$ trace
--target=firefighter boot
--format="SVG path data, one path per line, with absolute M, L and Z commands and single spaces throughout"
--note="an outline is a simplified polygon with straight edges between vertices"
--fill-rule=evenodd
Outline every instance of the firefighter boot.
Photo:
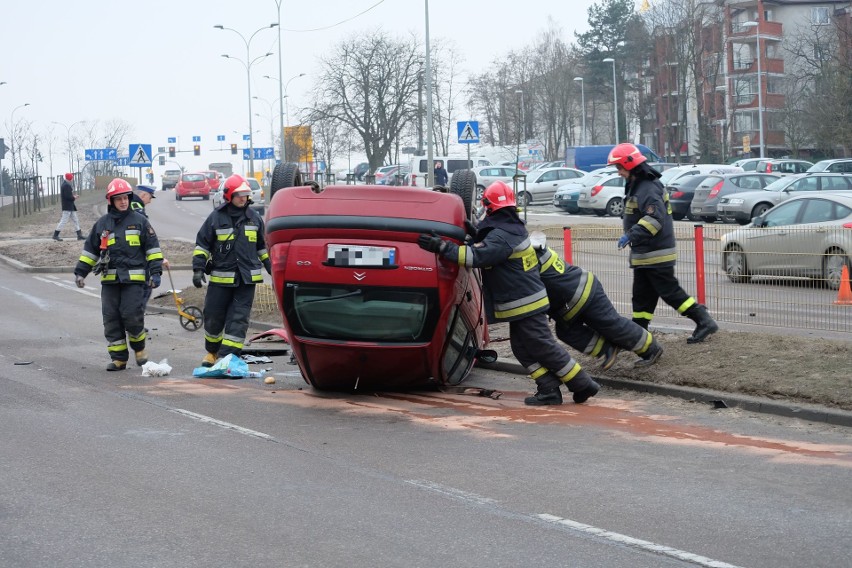
M 107 366 L 106 369 L 108 371 L 122 371 L 126 369 L 127 361 L 112 360 Z
M 621 348 L 610 343 L 607 343 L 599 357 L 603 360 L 599 368 L 602 371 L 607 371 L 615 364 L 617 356 Z
M 692 336 L 686 339 L 688 344 L 698 343 L 701 342 L 710 335 L 718 331 L 718 325 L 710 315 L 705 306 L 699 304 L 695 304 L 683 313 L 697 324 Z
M 216 354 L 208 352 L 204 357 L 201 364 L 202 367 L 212 367 L 215 363 L 217 358 Z
M 87 238 L 83 236 L 82 231 L 83 230 L 77 230 L 76 234 L 77 238 L 77 240 L 84 240 Z
M 524 398 L 525 405 L 534 406 L 561 405 L 563 401 L 560 389 L 561 381 L 550 375 L 545 375 L 537 379 L 536 378 L 537 392 L 532 396 Z
M 641 359 L 634 363 L 634 368 L 646 368 L 655 364 L 659 359 L 663 353 L 663 347 L 657 343 L 656 339 L 652 339 L 652 342 L 646 352 L 640 355 Z
M 584 370 L 580 370 L 575 376 L 566 383 L 568 388 L 573 394 L 573 401 L 578 404 L 586 402 L 590 398 L 596 395 L 600 389 L 600 385 L 593 380 Z
M 55 230 L 52 237 L 54 241 L 55 240 L 58 241 L 62 241 L 63 239 L 59 237 L 60 232 L 59 230 Z
M 148 362 L 147 353 L 145 349 L 141 349 L 143 350 L 135 351 L 135 356 L 136 364 L 141 367 L 143 365 Z

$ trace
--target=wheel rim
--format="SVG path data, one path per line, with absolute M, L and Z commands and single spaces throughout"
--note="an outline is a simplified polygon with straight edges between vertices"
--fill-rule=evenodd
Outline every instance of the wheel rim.
M 824 277 L 827 284 L 831 289 L 838 289 L 840 285 L 843 267 L 846 261 L 843 255 L 836 253 L 831 253 L 826 257 L 825 264 Z
M 727 274 L 733 279 L 738 279 L 743 277 L 745 272 L 745 257 L 741 250 L 737 249 L 732 249 L 726 254 L 725 261 L 725 269 Z
M 621 216 L 623 209 L 623 201 L 619 199 L 620 200 L 613 200 L 608 207 L 608 211 L 611 216 Z
M 526 192 L 522 192 L 520 195 L 520 204 L 523 208 L 524 207 L 528 206 L 531 201 L 530 195 Z

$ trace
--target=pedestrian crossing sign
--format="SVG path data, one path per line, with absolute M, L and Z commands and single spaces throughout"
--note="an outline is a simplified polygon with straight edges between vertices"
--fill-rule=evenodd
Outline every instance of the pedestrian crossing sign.
M 129 155 L 128 166 L 135 167 L 152 167 L 152 144 L 129 144 Z
M 463 144 L 471 144 L 480 142 L 478 121 L 461 121 L 457 123 L 458 137 L 458 143 Z

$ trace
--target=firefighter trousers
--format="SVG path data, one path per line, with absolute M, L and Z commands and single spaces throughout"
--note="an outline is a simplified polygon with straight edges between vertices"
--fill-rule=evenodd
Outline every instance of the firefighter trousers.
M 130 348 L 135 351 L 145 350 L 146 340 L 146 333 L 144 327 L 144 308 L 143 298 L 145 285 L 140 284 L 114 284 L 102 285 L 101 293 L 104 334 L 108 344 L 108 349 L 111 360 L 127 362 L 129 358 L 128 345 L 129 340 Z
M 243 283 L 235 287 L 231 287 L 212 285 L 208 286 L 203 311 L 203 318 L 205 333 L 205 349 L 218 357 L 223 357 L 232 353 L 239 356 L 242 350 L 250 321 L 250 314 L 255 294 L 256 285 Z
M 601 355 L 607 343 L 614 345 L 622 349 L 642 355 L 652 343 L 651 334 L 644 328 L 632 320 L 622 316 L 617 312 L 598 279 L 595 277 L 590 295 L 582 311 L 571 319 L 567 320 L 556 315 L 555 324 L 556 335 L 559 339 L 573 348 L 585 354 L 597 357 Z
M 634 277 L 632 291 L 633 321 L 647 330 L 651 321 L 658 302 L 660 298 L 682 315 L 691 307 L 697 303 L 695 299 L 685 292 L 681 287 L 674 273 L 674 266 L 667 267 L 652 267 L 634 268 Z
M 556 386 L 565 383 L 573 391 L 571 380 L 581 371 L 581 367 L 573 358 L 557 341 L 552 334 L 546 314 L 542 313 L 509 322 L 510 336 L 510 345 L 513 353 L 520 364 L 524 366 L 532 378 L 538 383 L 549 380 Z

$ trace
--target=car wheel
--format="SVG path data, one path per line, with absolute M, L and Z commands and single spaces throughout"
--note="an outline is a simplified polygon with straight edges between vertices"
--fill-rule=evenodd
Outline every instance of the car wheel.
M 475 200 L 477 192 L 477 180 L 475 172 L 468 170 L 459 170 L 454 173 L 450 186 L 450 192 L 458 196 L 462 199 L 465 209 L 466 216 L 469 220 L 474 221 L 478 218 L 479 209 Z
M 852 268 L 849 257 L 841 250 L 835 248 L 826 252 L 823 261 L 823 278 L 827 287 L 833 290 L 838 290 L 840 287 L 843 267 L 846 266 L 848 271 Z
M 527 191 L 523 191 L 518 194 L 517 202 L 518 206 L 523 207 L 527 207 L 532 201 L 532 196 Z
M 704 223 L 711 224 L 715 223 L 716 219 L 715 217 L 702 217 L 701 219 Z
M 297 164 L 293 163 L 279 163 L 274 168 L 270 190 L 270 201 L 277 190 L 290 187 L 296 187 L 304 185 L 302 177 Z
M 600 217 L 602 217 L 606 216 L 606 210 L 593 209 L 592 212 L 596 215 Z
M 606 214 L 613 217 L 621 217 L 624 209 L 623 200 L 620 198 L 613 198 L 607 203 L 606 208 Z
M 726 249 L 724 256 L 724 266 L 726 274 L 731 282 L 738 283 L 743 283 L 750 280 L 745 253 L 742 250 L 738 245 L 732 245 Z
M 762 215 L 772 207 L 770 204 L 764 203 L 760 203 L 754 207 L 751 213 L 751 218 L 753 218 Z M 748 224 L 749 221 L 745 223 L 740 224 Z

